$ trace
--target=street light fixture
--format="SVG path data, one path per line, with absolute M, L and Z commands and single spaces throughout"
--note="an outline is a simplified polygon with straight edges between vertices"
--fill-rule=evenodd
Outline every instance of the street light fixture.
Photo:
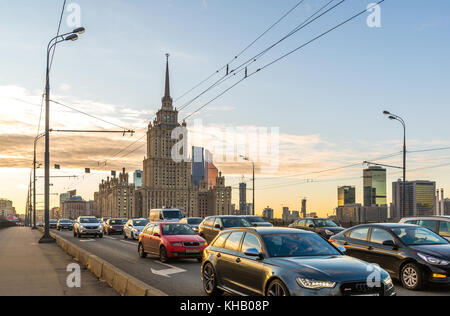
M 402 196 L 403 204 L 401 217 L 407 216 L 406 215 L 406 124 L 403 118 L 397 115 L 393 114 L 388 111 L 383 111 L 383 115 L 388 115 L 389 120 L 395 120 L 401 123 L 403 127 L 404 134 L 403 151 L 403 192 Z
M 45 201 L 44 213 L 45 221 L 45 229 L 43 237 L 40 239 L 39 243 L 51 243 L 56 241 L 50 236 L 49 223 L 50 193 L 50 145 L 50 113 L 49 109 L 50 97 L 50 84 L 49 80 L 50 70 L 50 52 L 56 45 L 64 41 L 74 41 L 78 39 L 78 34 L 84 33 L 85 29 L 81 27 L 75 29 L 71 32 L 56 36 L 51 39 L 48 44 L 47 49 L 46 79 L 45 90 L 46 106 L 45 129 L 45 191 L 44 189 Z

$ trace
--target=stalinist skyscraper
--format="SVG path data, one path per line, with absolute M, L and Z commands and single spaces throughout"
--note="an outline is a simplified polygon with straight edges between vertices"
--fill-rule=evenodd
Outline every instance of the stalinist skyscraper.
M 197 210 L 198 196 L 198 189 L 192 184 L 191 175 L 191 162 L 182 162 L 176 163 L 171 156 L 172 148 L 179 141 L 172 138 L 172 132 L 175 128 L 186 125 L 185 121 L 181 125 L 178 121 L 178 111 L 173 108 L 173 100 L 170 94 L 170 85 L 168 53 L 166 59 L 165 91 L 162 101 L 162 106 L 157 113 L 155 120 L 148 125 L 147 138 L 147 156 L 143 163 L 144 174 L 143 175 L 143 191 L 142 202 L 144 217 L 149 210 L 153 208 L 171 207 L 180 209 L 187 215 L 191 215 Z

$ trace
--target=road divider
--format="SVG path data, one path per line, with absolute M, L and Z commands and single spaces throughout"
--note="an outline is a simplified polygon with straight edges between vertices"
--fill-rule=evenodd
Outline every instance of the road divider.
M 81 248 L 62 237 L 52 232 L 51 235 L 56 241 L 57 245 L 82 265 L 92 272 L 96 277 L 103 280 L 121 295 L 124 296 L 167 296 L 167 294 L 143 282 L 121 270 L 113 265 Z

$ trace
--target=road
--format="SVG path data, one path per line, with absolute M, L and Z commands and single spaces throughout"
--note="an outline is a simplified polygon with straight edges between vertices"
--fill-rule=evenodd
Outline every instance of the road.
M 181 259 L 165 264 L 161 263 L 158 257 L 154 256 L 149 256 L 144 259 L 140 258 L 137 251 L 137 241 L 124 240 L 122 235 L 105 236 L 101 239 L 89 238 L 78 239 L 73 237 L 73 232 L 66 231 L 62 232 L 54 231 L 54 232 L 80 247 L 103 259 L 140 280 L 158 289 L 171 296 L 204 296 L 200 277 L 201 265 L 194 259 Z M 404 289 L 399 282 L 394 282 L 398 296 L 450 296 L 450 287 L 427 286 L 424 291 L 415 292 Z

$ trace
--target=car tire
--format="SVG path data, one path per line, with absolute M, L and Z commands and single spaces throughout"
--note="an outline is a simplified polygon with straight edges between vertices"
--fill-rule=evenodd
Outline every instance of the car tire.
M 164 263 L 168 262 L 169 260 L 169 259 L 167 255 L 167 251 L 165 247 L 163 246 L 161 246 L 160 249 L 159 258 L 160 256 L 160 261 Z
M 289 292 L 287 288 L 281 280 L 277 279 L 271 281 L 267 288 L 265 295 L 266 296 L 290 296 Z
M 202 280 L 203 288 L 205 292 L 208 296 L 219 296 L 223 294 L 222 290 L 218 289 L 215 269 L 211 263 L 206 263 L 203 268 L 202 271 Z
M 103 234 L 99 234 L 98 236 L 99 238 L 103 238 Z
M 424 281 L 423 277 L 423 273 L 421 269 L 417 264 L 413 263 L 408 263 L 402 268 L 400 277 L 403 287 L 409 290 L 415 291 L 420 290 L 423 286 Z
M 140 242 L 138 248 L 139 256 L 142 258 L 146 258 L 147 256 L 147 254 L 145 253 L 143 245 Z
M 73 232 L 73 236 L 76 237 L 77 237 L 76 231 L 74 230 Z

